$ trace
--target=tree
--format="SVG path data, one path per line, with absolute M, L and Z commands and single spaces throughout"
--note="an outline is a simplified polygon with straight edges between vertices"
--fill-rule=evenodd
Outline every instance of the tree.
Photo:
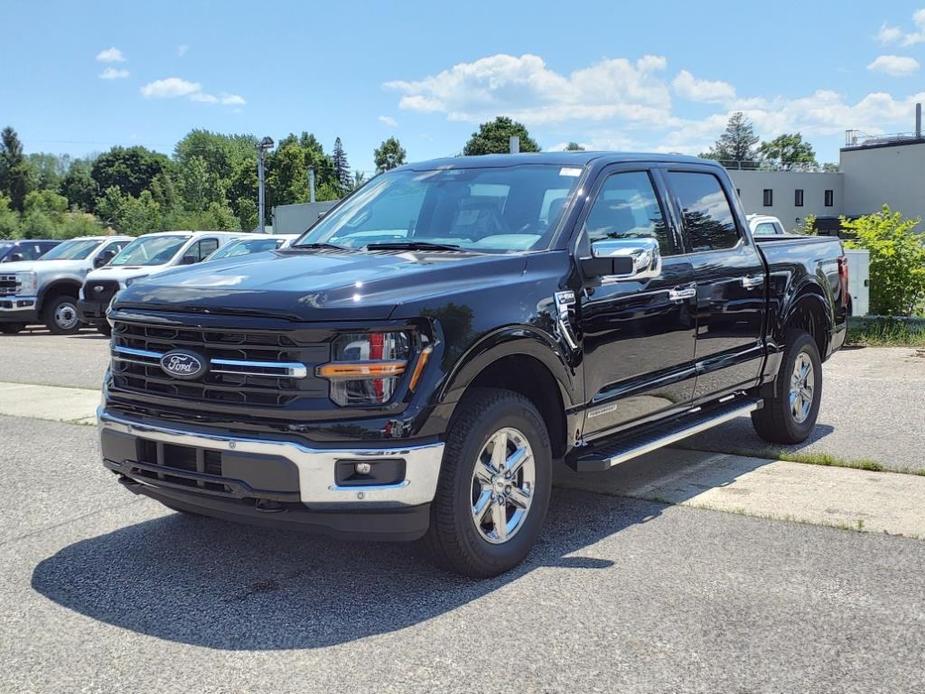
M 0 195 L 0 239 L 16 238 L 20 232 L 20 224 L 19 217 L 16 212 L 11 209 L 9 198 Z
M 887 204 L 879 212 L 852 220 L 840 217 L 842 230 L 850 237 L 846 244 L 849 248 L 866 248 L 870 253 L 870 308 L 872 313 L 887 316 L 908 316 L 923 309 L 925 302 L 925 236 L 915 230 L 921 219 L 905 219 L 900 212 L 892 211 Z
M 72 161 L 60 184 L 60 191 L 68 200 L 71 206 L 89 212 L 94 210 L 96 199 L 99 195 L 98 185 L 91 175 L 91 163 L 86 160 L 78 159 Z
M 335 140 L 332 156 L 335 182 L 341 195 L 345 194 L 351 190 L 353 181 L 346 155 L 339 136 Z
M 60 187 L 62 180 L 70 165 L 70 155 L 58 155 L 47 153 L 33 153 L 26 156 L 33 174 L 35 186 L 39 189 L 58 191 Z
M 257 203 L 252 199 L 244 198 L 237 201 L 237 208 L 236 212 L 238 221 L 239 228 L 243 231 L 251 231 L 257 228 L 258 224 L 258 214 Z
M 164 155 L 139 146 L 124 148 L 117 145 L 96 159 L 91 168 L 91 175 L 100 190 L 104 191 L 111 187 L 116 187 L 123 193 L 137 198 L 144 191 L 149 189 L 153 180 L 159 175 L 168 172 L 171 168 L 169 159 Z
M 197 154 L 188 159 L 180 169 L 178 180 L 178 187 L 183 206 L 190 210 L 204 210 L 212 203 L 225 204 L 225 181 L 214 171 L 210 170 L 208 162 Z M 158 191 L 163 198 L 163 188 L 159 185 Z
M 742 112 L 735 112 L 729 119 L 725 130 L 720 136 L 711 150 L 700 156 L 721 161 L 730 161 L 750 163 L 755 161 L 755 146 L 760 138 L 755 134 L 753 124 Z
M 585 148 L 579 144 L 575 142 L 570 142 L 565 146 L 565 151 L 585 151 Z
M 22 212 L 26 195 L 33 187 L 33 178 L 31 168 L 28 161 L 23 154 L 22 144 L 15 130 L 11 127 L 5 127 L 0 134 L 0 194 L 7 196 L 14 210 Z
M 467 156 L 495 153 L 506 153 L 510 151 L 510 137 L 517 135 L 520 139 L 520 152 L 537 152 L 541 150 L 536 142 L 531 138 L 525 126 L 507 117 L 500 116 L 491 121 L 480 125 L 479 130 L 471 135 L 463 150 L 463 154 Z
M 394 137 L 390 137 L 383 141 L 379 147 L 374 150 L 374 160 L 377 173 L 389 170 L 395 168 L 404 164 L 406 159 L 406 151 L 401 145 L 398 139 Z
M 366 181 L 366 174 L 363 172 L 358 170 L 354 171 L 353 180 L 353 184 L 352 189 L 356 190 L 362 186 Z
M 791 134 L 783 134 L 769 141 L 762 142 L 758 149 L 758 154 L 764 159 L 781 166 L 788 167 L 798 164 L 816 165 L 817 163 L 813 147 L 810 143 L 804 141 L 800 132 Z

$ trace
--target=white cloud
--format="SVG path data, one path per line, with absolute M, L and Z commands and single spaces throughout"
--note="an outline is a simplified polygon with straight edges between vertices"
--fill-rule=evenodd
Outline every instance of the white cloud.
M 735 98 L 736 94 L 735 88 L 727 82 L 721 81 L 700 80 L 696 78 L 687 70 L 681 70 L 671 83 L 676 93 L 683 98 L 698 102 L 728 102 Z
M 96 59 L 97 61 L 106 63 L 121 62 L 125 62 L 125 58 L 121 51 L 114 47 L 112 47 L 101 51 L 97 54 Z
M 111 67 L 107 67 L 98 76 L 100 79 L 111 80 L 127 78 L 130 74 L 128 70 L 124 69 L 119 69 Z
M 188 52 L 189 48 L 189 46 L 185 44 L 184 44 L 177 46 L 177 56 L 179 57 L 183 57 Z
M 918 61 L 914 58 L 906 56 L 888 55 L 880 55 L 866 67 L 869 70 L 879 72 L 894 76 L 908 76 L 919 70 L 920 65 Z
M 242 106 L 246 104 L 246 100 L 241 95 L 222 92 L 218 96 L 204 91 L 200 83 L 190 81 L 177 77 L 170 77 L 146 84 L 140 90 L 143 97 L 151 99 L 164 99 L 186 97 L 191 101 L 202 103 L 219 104 L 231 106 Z
M 189 81 L 176 77 L 170 77 L 146 84 L 141 89 L 142 95 L 146 98 L 173 98 L 187 96 L 195 95 L 201 92 L 201 84 Z
M 914 28 L 912 31 L 906 32 L 900 27 L 883 23 L 875 38 L 880 42 L 884 44 L 898 44 L 904 46 L 913 46 L 921 43 L 925 43 L 925 8 L 915 11 L 912 17 Z
M 378 116 L 378 121 L 383 124 L 389 127 L 394 128 L 398 126 L 398 123 L 396 119 L 390 116 L 383 115 Z
M 670 110 L 671 99 L 668 87 L 658 74 L 666 69 L 667 63 L 665 57 L 646 55 L 634 61 L 622 58 L 604 60 L 566 75 L 550 70 L 539 56 L 527 54 L 520 56 L 498 54 L 467 63 L 461 63 L 439 73 L 414 81 L 397 80 L 385 83 L 385 88 L 402 93 L 398 106 L 405 110 L 446 113 L 448 120 L 474 122 L 500 114 L 507 115 L 529 124 L 552 123 L 576 119 L 599 120 L 615 118 L 650 122 L 663 120 Z

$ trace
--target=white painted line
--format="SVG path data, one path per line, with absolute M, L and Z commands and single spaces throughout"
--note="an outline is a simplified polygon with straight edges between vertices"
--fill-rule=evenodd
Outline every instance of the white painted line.
M 3 382 L 0 382 L 0 414 L 5 415 L 85 424 L 94 422 L 96 408 L 100 400 L 100 390 Z
M 631 461 L 603 473 L 575 473 L 563 467 L 557 470 L 556 484 L 560 486 L 760 517 L 893 534 L 925 539 L 925 477 L 903 474 L 867 471 L 668 448 Z

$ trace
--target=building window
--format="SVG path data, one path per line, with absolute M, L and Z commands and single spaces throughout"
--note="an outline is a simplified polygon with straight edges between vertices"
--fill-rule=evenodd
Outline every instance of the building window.
M 800 207 L 804 206 L 804 189 L 795 189 L 794 200 L 794 207 Z
M 763 204 L 765 207 L 769 207 L 773 206 L 773 189 L 763 189 Z
M 834 191 L 830 189 L 826 189 L 824 195 L 824 205 L 827 207 L 834 207 Z

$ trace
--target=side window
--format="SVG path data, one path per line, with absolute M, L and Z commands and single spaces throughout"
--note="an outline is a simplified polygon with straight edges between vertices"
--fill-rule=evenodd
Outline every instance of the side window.
M 211 253 L 218 248 L 219 244 L 218 240 L 214 238 L 206 238 L 200 240 L 194 244 L 185 252 L 184 256 L 192 256 L 197 263 L 201 261 Z
M 604 239 L 617 239 L 647 237 L 658 240 L 662 255 L 671 255 L 676 252 L 662 213 L 654 187 L 648 173 L 640 171 L 612 174 L 606 179 L 595 200 L 583 225 L 583 230 L 590 243 Z
M 21 243 L 19 247 L 16 251 L 21 254 L 24 260 L 36 260 L 40 255 L 38 244 L 32 243 Z
M 105 252 L 111 250 L 113 254 L 117 254 L 126 244 L 128 242 L 122 241 L 117 241 L 106 245 L 101 249 L 100 253 Z
M 717 177 L 711 173 L 681 172 L 668 172 L 669 182 L 682 210 L 685 231 L 694 252 L 731 248 L 739 242 L 739 236 L 731 206 Z
M 774 224 L 770 222 L 765 222 L 757 224 L 753 233 L 753 234 L 757 236 L 764 235 L 775 235 L 777 231 Z

